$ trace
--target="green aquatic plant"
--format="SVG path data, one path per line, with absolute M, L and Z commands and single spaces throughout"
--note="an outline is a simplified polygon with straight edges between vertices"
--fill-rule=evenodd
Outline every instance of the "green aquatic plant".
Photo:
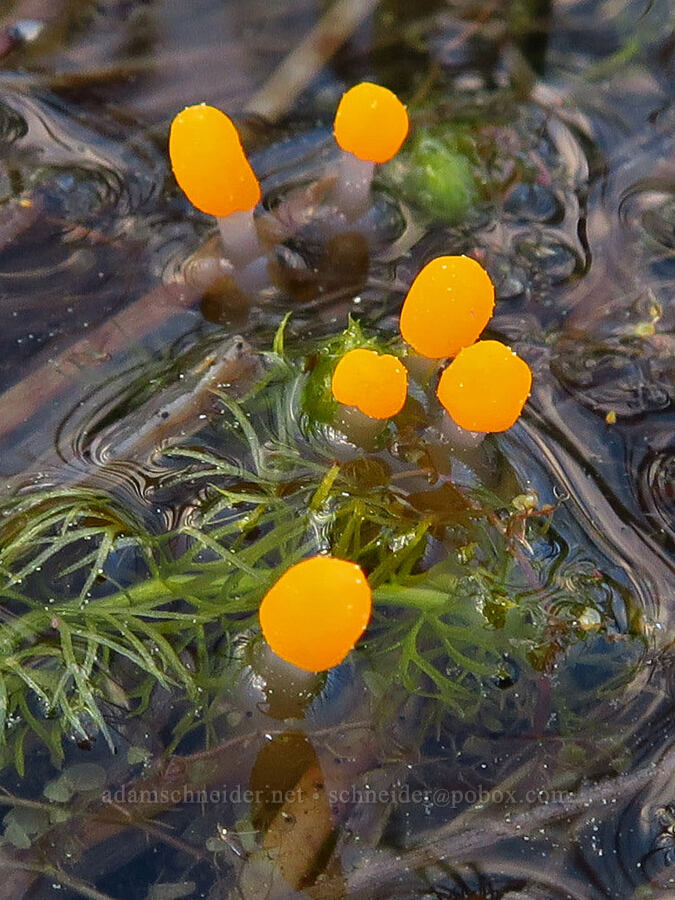
M 471 139 L 459 131 L 444 124 L 432 128 L 420 129 L 416 136 L 394 161 L 388 164 L 384 177 L 387 183 L 430 216 L 441 221 L 454 225 L 462 222 L 478 199 L 479 172 L 474 148 Z
M 375 454 L 352 453 L 346 461 L 336 458 L 335 433 L 315 428 L 319 404 L 333 401 L 324 391 L 331 361 L 352 341 L 368 342 L 354 322 L 340 340 L 286 352 L 281 328 L 266 359 L 266 373 L 245 397 L 237 401 L 221 391 L 222 415 L 217 422 L 223 453 L 189 444 L 166 451 L 163 488 L 188 499 L 193 513 L 174 529 L 159 531 L 110 493 L 77 484 L 61 488 L 28 488 L 0 502 L 0 765 L 13 762 L 21 774 L 30 737 L 45 743 L 57 765 L 64 757 L 64 738 L 87 741 L 100 732 L 112 744 L 110 717 L 115 710 L 127 715 L 143 713 L 157 686 L 191 700 L 174 733 L 174 744 L 193 727 L 230 657 L 211 652 L 224 633 L 233 637 L 257 624 L 257 611 L 263 596 L 290 565 L 320 551 L 353 561 L 365 569 L 374 592 L 375 618 L 363 648 L 375 700 L 393 687 L 428 698 L 435 723 L 447 714 L 475 716 L 481 708 L 487 684 L 499 679 L 509 660 L 533 667 L 544 664 L 550 616 L 528 584 L 518 544 L 535 534 L 542 540 L 550 517 L 483 491 L 457 488 L 429 468 L 430 489 L 414 492 L 402 486 L 416 473 L 387 447 Z M 429 449 L 411 426 L 405 440 L 408 458 L 420 460 Z M 443 548 L 443 560 L 431 566 L 424 557 L 432 543 Z
M 342 332 L 312 348 L 307 356 L 308 377 L 304 381 L 302 386 L 303 396 L 302 402 L 303 410 L 312 422 L 329 424 L 333 422 L 338 405 L 332 390 L 332 378 L 338 361 L 350 351 L 362 349 L 384 352 L 387 348 L 385 342 L 365 334 L 358 321 L 350 316 L 347 328 Z

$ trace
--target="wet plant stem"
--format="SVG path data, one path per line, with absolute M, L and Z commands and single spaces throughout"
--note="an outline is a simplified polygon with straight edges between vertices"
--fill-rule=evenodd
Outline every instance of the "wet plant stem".
M 26 862 L 16 859 L 0 851 L 0 867 L 3 871 L 5 889 L 9 891 L 5 896 L 24 896 L 24 894 L 18 894 L 13 891 L 27 889 L 37 878 L 44 878 L 55 884 L 68 887 L 81 896 L 95 900 L 115 900 L 110 895 L 102 893 L 89 885 L 69 875 L 60 868 L 55 866 Z M 25 877 L 19 884 L 12 874 L 12 870 L 20 879 L 21 873 L 25 873 Z
M 393 606 L 414 608 L 422 612 L 427 611 L 439 612 L 447 609 L 451 598 L 449 593 L 422 588 L 402 587 L 388 585 L 379 587 L 374 592 L 374 597 L 376 602 Z
M 198 293 L 182 282 L 168 285 L 160 285 L 104 322 L 85 337 L 80 338 L 63 352 L 54 356 L 52 347 L 47 347 L 47 361 L 0 395 L 0 439 L 26 422 L 45 404 L 72 386 L 83 373 L 109 361 L 113 355 L 125 349 L 131 341 L 161 326 L 171 317 L 189 308 L 197 299 Z
M 380 0 L 337 0 L 309 33 L 282 62 L 259 91 L 246 104 L 245 111 L 275 121 L 285 113 L 299 95 L 321 71 L 338 49 L 348 40 L 364 19 L 374 11 Z
M 11 794 L 3 789 L 3 793 L 0 797 L 0 806 L 7 806 L 13 808 L 18 808 L 18 807 L 37 810 L 49 813 L 52 808 L 49 803 L 25 799 Z

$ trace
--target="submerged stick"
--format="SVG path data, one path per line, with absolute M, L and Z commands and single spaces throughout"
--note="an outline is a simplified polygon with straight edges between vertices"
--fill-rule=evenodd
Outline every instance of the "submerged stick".
M 129 335 L 139 336 L 160 327 L 170 316 L 192 306 L 199 297 L 199 292 L 184 283 L 159 286 L 56 356 L 0 395 L 0 439 L 26 422 L 45 404 L 72 386 L 84 368 L 96 367 L 127 346 Z M 337 0 L 306 37 L 285 59 L 260 90 L 248 102 L 244 111 L 274 120 L 281 116 L 361 23 L 377 6 L 379 0 Z
M 671 745 L 660 759 L 637 770 L 580 790 L 575 795 L 509 815 L 496 816 L 494 812 L 475 806 L 453 821 L 426 835 L 423 843 L 395 857 L 388 855 L 381 860 L 369 858 L 366 864 L 355 869 L 347 880 L 349 898 L 368 897 L 415 871 L 449 862 L 453 864 L 468 862 L 502 840 L 528 836 L 538 829 L 584 814 L 592 814 L 596 820 L 613 813 L 618 799 L 641 791 L 660 775 L 672 780 L 675 769 L 675 745 Z M 324 881 L 313 889 L 313 900 L 338 900 L 344 888 L 343 883 Z
M 35 459 L 29 471 L 33 475 L 40 474 L 42 487 L 47 474 L 58 473 L 58 484 L 76 488 L 96 489 L 108 485 L 108 479 L 114 479 L 115 463 L 122 462 L 147 469 L 153 465 L 155 457 L 201 430 L 216 414 L 216 399 L 219 389 L 238 397 L 244 387 L 262 374 L 262 363 L 249 343 L 237 334 L 219 343 L 194 367 L 180 373 L 179 378 L 166 388 L 156 392 L 140 407 L 123 419 L 97 433 L 89 440 L 86 431 L 86 456 L 68 445 L 75 435 L 69 435 L 65 454 L 58 444 Z M 5 487 L 10 493 L 27 486 L 27 471 L 7 480 Z
M 275 121 L 286 111 L 300 94 L 318 74 L 328 61 L 349 38 L 364 19 L 374 11 L 380 0 L 337 0 L 306 37 L 282 62 L 259 91 L 246 103 L 245 112 L 260 116 L 270 121 Z
M 85 337 L 80 338 L 63 352 L 52 358 L 0 395 L 0 438 L 26 422 L 45 404 L 70 387 L 86 368 L 95 367 L 109 360 L 112 355 L 125 349 L 130 341 L 161 327 L 171 316 L 189 308 L 199 296 L 197 291 L 182 283 L 159 286 L 104 322 Z

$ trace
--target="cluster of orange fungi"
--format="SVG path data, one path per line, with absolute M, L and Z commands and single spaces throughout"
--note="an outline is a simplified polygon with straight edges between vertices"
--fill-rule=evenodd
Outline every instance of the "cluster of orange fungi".
M 441 374 L 437 390 L 438 398 L 456 424 L 465 429 L 477 432 L 499 432 L 510 428 L 518 418 L 530 392 L 532 378 L 529 366 L 506 345 L 494 340 L 477 341 L 494 311 L 494 287 L 487 273 L 477 261 L 465 256 L 443 256 L 434 259 L 421 270 L 407 294 L 400 313 L 400 331 L 403 338 L 417 354 L 432 359 L 454 358 Z M 400 411 L 407 396 L 407 375 L 397 357 L 368 350 L 356 349 L 348 352 L 339 360 L 333 375 L 332 392 L 338 402 L 355 407 L 370 417 L 386 419 Z
M 169 139 L 169 154 L 176 181 L 193 205 L 201 211 L 219 218 L 252 210 L 260 200 L 261 194 L 259 182 L 245 154 L 238 131 L 230 118 L 217 108 L 202 103 L 187 107 L 176 115 L 171 125 Z M 364 82 L 347 91 L 341 99 L 334 121 L 335 139 L 341 148 L 360 160 L 376 163 L 386 162 L 396 154 L 407 136 L 409 123 L 406 109 L 394 93 L 381 86 Z
M 437 396 L 456 424 L 474 432 L 501 432 L 511 427 L 519 416 L 532 386 L 529 366 L 509 348 L 496 340 L 478 340 L 494 311 L 494 288 L 486 271 L 474 260 L 465 256 L 441 256 L 428 263 L 413 282 L 400 312 L 400 333 L 416 354 L 439 361 L 451 358 L 438 383 Z M 263 598 L 259 615 L 264 638 L 277 655 L 305 671 L 327 670 L 343 661 L 365 630 L 372 611 L 372 595 L 367 579 L 359 565 L 329 556 L 317 556 L 298 563 L 286 571 Z M 260 184 L 246 156 L 234 123 L 222 112 L 204 103 L 186 108 L 175 117 L 170 130 L 169 153 L 177 182 L 195 207 L 220 219 L 253 211 L 261 196 Z M 385 162 L 396 154 L 409 132 L 407 109 L 390 90 L 364 82 L 349 90 L 339 103 L 334 122 L 335 139 L 342 150 L 368 165 Z M 407 372 L 400 359 L 363 348 L 349 351 L 338 362 L 331 382 L 335 399 L 375 419 L 387 419 L 401 411 L 407 396 Z

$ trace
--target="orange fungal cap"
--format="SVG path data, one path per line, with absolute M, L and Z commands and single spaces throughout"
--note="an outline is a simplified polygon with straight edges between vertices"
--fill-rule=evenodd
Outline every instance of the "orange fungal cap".
M 341 663 L 354 646 L 365 630 L 372 612 L 372 593 L 366 577 L 360 567 L 354 563 L 329 556 L 315 556 L 291 566 L 265 595 L 259 610 L 260 623 L 265 640 L 276 655 L 302 669 L 315 672 L 329 669 Z
M 400 316 L 400 330 L 404 340 L 420 354 L 430 358 L 454 357 L 461 349 L 475 342 L 491 318 L 494 308 L 494 287 L 488 274 L 476 260 L 466 256 L 441 256 L 430 261 L 417 275 L 404 301 Z
M 403 364 L 394 356 L 387 354 L 379 354 L 372 350 L 362 348 L 349 351 L 339 360 L 332 377 L 332 393 L 337 401 L 348 406 L 354 406 L 367 416 L 376 419 L 386 419 L 397 414 L 404 406 L 407 394 L 407 372 Z
M 380 163 L 386 162 L 398 152 L 408 133 L 409 127 L 408 115 L 405 107 L 393 92 L 379 85 L 367 82 L 363 82 L 348 90 L 341 99 L 334 120 L 334 133 L 337 142 L 342 149 L 351 153 L 360 159 Z
M 232 121 L 220 110 L 203 103 L 188 107 L 176 115 L 171 125 L 169 139 L 169 154 L 176 181 L 194 206 L 203 212 L 221 218 L 235 212 L 252 210 L 259 201 L 261 194 L 259 182 L 244 152 L 238 132 Z
M 438 398 L 456 424 L 465 429 L 478 432 L 499 432 L 507 430 L 516 422 L 530 393 L 532 381 L 532 374 L 528 364 L 507 346 L 498 341 L 488 340 L 478 342 L 461 350 L 457 356 L 442 373 L 437 390 Z

